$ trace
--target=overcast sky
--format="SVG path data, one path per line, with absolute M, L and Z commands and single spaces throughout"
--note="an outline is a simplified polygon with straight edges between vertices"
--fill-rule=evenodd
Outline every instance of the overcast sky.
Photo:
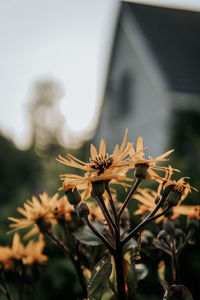
M 0 130 L 12 137 L 19 146 L 24 147 L 27 143 L 28 125 L 26 113 L 26 109 L 33 83 L 39 79 L 51 78 L 60 81 L 65 91 L 65 96 L 62 100 L 60 108 L 65 116 L 70 129 L 82 135 L 84 131 L 91 129 L 96 123 L 96 113 L 101 97 L 103 82 L 113 26 L 115 21 L 119 2 L 115 0 L 0 0 L 0 125 Z M 160 0 L 161 3 L 170 4 L 175 3 L 187 6 L 188 4 L 200 8 L 200 0 Z M 160 2 L 155 1 L 136 1 L 138 2 Z
M 106 50 L 108 46 L 109 34 L 117 7 L 117 2 L 112 0 L 10 0 L 0 0 L 0 113 L 0 130 L 12 136 L 17 144 L 22 146 L 26 144 L 27 128 L 26 109 L 32 85 L 38 79 L 52 78 L 61 82 L 66 96 L 62 99 L 61 106 L 62 113 L 66 116 L 69 127 L 76 132 L 87 130 L 94 122 L 94 114 L 98 105 L 98 95 L 102 86 L 103 68 Z

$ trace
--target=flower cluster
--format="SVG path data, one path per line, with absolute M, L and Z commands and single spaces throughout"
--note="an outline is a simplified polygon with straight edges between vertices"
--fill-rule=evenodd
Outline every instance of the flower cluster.
M 107 269 L 106 281 L 113 277 L 113 290 L 117 286 L 114 294 L 118 294 L 118 299 L 126 299 L 126 294 L 132 291 L 132 282 L 136 278 L 129 278 L 133 266 L 133 260 L 140 259 L 141 235 L 136 246 L 134 239 L 138 237 L 145 225 L 154 221 L 157 222 L 164 221 L 167 225 L 182 214 L 190 218 L 191 227 L 189 233 L 185 239 L 182 235 L 175 240 L 177 231 L 175 228 L 173 241 L 166 245 L 157 243 L 157 248 L 161 247 L 171 253 L 169 249 L 171 244 L 177 245 L 177 251 L 181 250 L 187 243 L 197 226 L 196 222 L 200 217 L 200 205 L 192 206 L 182 205 L 182 202 L 193 189 L 187 181 L 188 177 L 182 177 L 177 180 L 172 179 L 173 172 L 181 172 L 169 166 L 163 166 L 162 163 L 168 161 L 168 156 L 175 150 L 170 150 L 154 158 L 145 156 L 145 149 L 142 136 L 138 137 L 135 148 L 127 139 L 128 130 L 126 130 L 121 146 L 116 145 L 112 154 L 107 153 L 103 138 L 98 149 L 91 143 L 89 162 L 83 162 L 69 153 L 65 158 L 60 155 L 57 159 L 58 162 L 72 168 L 79 169 L 83 175 L 71 174 L 64 174 L 60 176 L 62 183 L 60 190 L 64 195 L 60 197 L 58 193 L 51 197 L 46 193 L 41 194 L 37 197 L 33 196 L 32 201 L 28 200 L 23 207 L 16 209 L 24 217 L 18 218 L 8 218 L 13 222 L 10 226 L 13 231 L 24 229 L 29 229 L 25 236 L 27 239 L 39 232 L 40 236 L 38 242 L 30 241 L 25 247 L 21 244 L 18 233 L 14 235 L 12 247 L 0 247 L 0 262 L 7 268 L 14 268 L 19 261 L 26 265 L 47 260 L 46 256 L 42 253 L 44 246 L 43 236 L 47 236 L 69 256 L 77 272 L 83 291 L 83 298 L 88 298 L 88 292 L 91 298 L 100 299 L 103 294 L 97 296 L 94 289 L 88 289 L 96 283 L 89 284 L 87 289 L 83 276 L 85 267 L 80 264 L 79 258 L 85 255 L 85 262 L 90 258 L 95 266 L 94 256 L 95 250 L 89 253 L 88 246 L 104 245 L 108 249 L 104 258 L 95 267 L 91 276 L 91 280 L 97 277 L 98 270 Z M 118 202 L 117 193 L 109 184 L 117 184 L 130 189 L 126 197 Z M 140 184 L 147 179 L 153 180 L 157 187 L 155 191 L 148 188 L 139 188 Z M 131 228 L 130 215 L 142 215 L 141 221 L 135 228 Z M 138 209 L 133 213 L 127 209 L 128 205 L 134 199 L 139 201 Z M 54 228 L 57 224 L 62 231 L 62 240 Z M 168 240 L 172 238 L 168 233 Z M 127 248 L 123 247 L 129 242 Z M 128 262 L 124 263 L 126 257 Z
M 11 217 L 9 219 L 15 223 L 9 225 L 15 230 L 31 227 L 31 230 L 25 235 L 25 239 L 39 232 L 44 233 L 51 226 L 56 224 L 61 220 L 71 221 L 75 208 L 81 201 L 85 200 L 93 195 L 104 195 L 104 199 L 109 202 L 111 200 L 105 185 L 109 183 L 119 184 L 127 187 L 133 179 L 127 176 L 127 172 L 133 168 L 135 171 L 135 176 L 140 182 L 145 179 L 153 179 L 160 182 L 157 192 L 146 190 L 148 189 L 139 190 L 139 193 L 134 195 L 134 198 L 142 203 L 134 214 L 142 214 L 146 211 L 151 211 L 155 206 L 154 198 L 165 197 L 172 207 L 176 205 L 183 200 L 192 189 L 189 183 L 184 182 L 186 178 L 182 178 L 177 181 L 171 179 L 173 171 L 179 171 L 169 166 L 160 166 L 159 163 L 169 160 L 166 157 L 174 151 L 170 150 L 165 153 L 154 158 L 149 157 L 145 158 L 143 142 L 143 138 L 139 136 L 135 148 L 127 139 L 128 130 L 126 130 L 121 146 L 116 145 L 112 154 L 106 153 L 106 145 L 102 138 L 98 151 L 92 143 L 91 145 L 89 162 L 84 162 L 69 154 L 64 158 L 59 155 L 57 161 L 67 166 L 79 169 L 83 171 L 83 175 L 69 174 L 64 174 L 60 176 L 63 183 L 62 189 L 65 191 L 65 195 L 59 199 L 58 193 L 51 197 L 46 193 L 39 195 L 39 198 L 32 196 L 32 201 L 28 201 L 24 204 L 24 208 L 16 209 L 25 217 L 20 219 Z M 100 207 L 93 202 L 87 202 L 90 212 L 89 219 L 105 221 L 105 215 Z M 120 216 L 128 203 L 128 201 L 120 207 Z M 158 171 L 164 171 L 166 176 L 162 177 Z M 173 210 L 178 216 L 178 207 Z M 160 207 L 158 213 L 163 209 Z M 81 195 L 78 193 L 80 189 Z M 171 203 L 175 200 L 175 204 Z
M 42 253 L 45 246 L 44 240 L 43 239 L 41 235 L 40 236 L 39 240 L 36 242 L 32 241 L 32 240 L 28 242 L 29 243 L 25 246 L 20 242 L 20 238 L 18 233 L 15 233 L 14 237 L 13 238 L 12 247 L 5 246 L 1 246 L 0 249 L 0 261 L 4 266 L 7 269 L 12 269 L 14 270 L 17 264 L 21 263 L 25 265 L 31 265 L 35 263 L 41 263 L 47 261 L 47 256 Z
M 16 210 L 24 216 L 24 218 L 17 218 L 9 217 L 9 221 L 10 220 L 14 222 L 9 226 L 12 227 L 14 231 L 22 229 L 31 227 L 31 229 L 25 236 L 25 238 L 29 238 L 39 232 L 45 233 L 46 230 L 48 230 L 49 226 L 57 224 L 60 219 L 63 219 L 67 221 L 71 221 L 72 217 L 72 213 L 74 212 L 74 208 L 67 200 L 66 196 L 59 198 L 57 193 L 51 198 L 47 193 L 39 194 L 39 198 L 33 196 L 32 201 L 28 200 L 24 205 L 24 209 L 20 207 Z
M 66 185 L 71 184 L 77 187 L 78 190 L 83 191 L 82 198 L 84 200 L 90 196 L 92 189 L 92 183 L 105 181 L 118 184 L 125 186 L 129 186 L 127 182 L 132 180 L 126 174 L 130 169 L 135 169 L 135 175 L 137 178 L 146 179 L 161 178 L 154 170 L 159 171 L 164 171 L 168 170 L 168 167 L 160 166 L 156 165 L 159 163 L 167 160 L 167 156 L 173 152 L 173 150 L 168 151 L 154 159 L 149 156 L 146 160 L 143 145 L 143 138 L 139 136 L 135 150 L 131 142 L 127 142 L 127 138 L 128 130 L 126 130 L 124 138 L 120 147 L 116 145 L 112 154 L 108 154 L 106 151 L 106 145 L 102 138 L 98 152 L 93 144 L 91 144 L 90 153 L 91 156 L 88 163 L 81 161 L 68 153 L 67 158 L 59 156 L 57 161 L 67 166 L 79 169 L 85 172 L 83 175 L 69 174 L 65 174 L 61 175 L 61 179 Z

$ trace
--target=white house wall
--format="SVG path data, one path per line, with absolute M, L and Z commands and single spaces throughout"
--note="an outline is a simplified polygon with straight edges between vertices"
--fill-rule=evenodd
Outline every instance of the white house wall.
M 103 136 L 107 142 L 113 146 L 117 143 L 120 143 L 126 128 L 129 128 L 129 139 L 135 142 L 139 134 L 143 136 L 145 146 L 148 146 L 149 154 L 153 156 L 158 155 L 168 148 L 166 138 L 167 134 L 167 126 L 170 119 L 170 108 L 166 90 L 166 84 L 162 74 L 155 62 L 150 50 L 143 39 L 142 34 L 133 19 L 128 15 L 123 23 L 118 40 L 118 42 L 114 49 L 115 53 L 113 67 L 110 72 L 108 80 L 108 87 L 105 96 L 101 121 L 98 132 L 98 139 Z M 121 115 L 120 105 L 124 105 L 120 101 L 119 97 L 120 91 L 120 83 L 124 72 L 128 72 L 132 78 L 131 93 L 131 100 L 129 109 L 127 114 Z

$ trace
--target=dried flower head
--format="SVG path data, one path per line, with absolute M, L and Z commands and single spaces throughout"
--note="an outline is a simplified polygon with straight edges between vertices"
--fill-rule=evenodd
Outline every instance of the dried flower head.
M 171 178 L 173 173 L 172 170 L 171 165 L 170 167 L 169 165 L 168 170 L 166 170 L 165 177 L 162 179 L 158 189 L 159 193 L 164 197 L 169 200 L 169 197 L 172 201 L 174 195 L 177 195 L 178 196 L 177 200 L 179 197 L 178 203 L 181 204 L 183 200 L 187 197 L 188 193 L 192 191 L 192 189 L 196 191 L 198 190 L 196 189 L 189 184 L 189 183 L 185 181 L 185 179 L 189 179 L 189 177 L 183 177 L 178 180 L 179 181 L 173 180 Z
M 138 189 L 138 193 L 133 196 L 134 199 L 138 200 L 141 204 L 139 204 L 139 208 L 134 212 L 134 215 L 143 215 L 147 212 L 151 212 L 155 207 L 155 200 L 157 196 L 157 192 L 153 190 L 149 189 Z M 199 219 L 200 213 L 200 205 L 181 205 L 171 208 L 171 212 L 170 219 L 175 219 L 179 217 L 180 215 L 184 215 L 190 217 L 194 217 L 194 216 Z M 161 216 L 161 217 L 155 220 L 157 222 L 163 220 L 164 216 Z M 163 210 L 161 209 L 160 209 L 157 214 L 161 212 Z

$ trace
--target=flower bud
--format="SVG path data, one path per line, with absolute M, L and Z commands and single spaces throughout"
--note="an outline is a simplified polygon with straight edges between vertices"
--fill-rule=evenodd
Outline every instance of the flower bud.
M 182 193 L 177 190 L 172 189 L 169 193 L 167 197 L 166 198 L 167 201 L 170 206 L 177 206 L 181 198 L 182 194 Z
M 141 245 L 143 246 L 147 245 L 151 245 L 152 241 L 153 241 L 154 235 L 148 230 L 143 230 L 141 234 Z
M 170 220 L 168 220 L 164 223 L 163 228 L 167 233 L 173 233 L 175 229 L 173 222 Z
M 64 183 L 63 186 L 63 190 L 64 190 L 70 204 L 75 205 L 79 204 L 81 201 L 81 196 L 75 185 L 69 184 Z
M 167 198 L 167 197 L 172 190 L 173 190 L 174 186 L 172 183 L 171 185 L 169 185 L 165 188 L 161 190 L 160 194 L 161 194 L 163 198 Z
M 94 196 L 100 197 L 104 194 L 105 190 L 105 181 L 96 181 L 92 182 L 92 196 L 96 197 Z
M 135 168 L 135 177 L 139 179 L 145 179 L 148 175 L 147 169 L 148 171 L 148 165 L 146 164 L 137 164 Z
M 76 208 L 76 211 L 79 216 L 79 217 L 84 218 L 84 217 L 88 217 L 88 216 L 90 212 L 90 211 L 86 203 L 81 203 L 81 204 L 80 206 Z
M 174 234 L 175 236 L 175 238 L 180 239 L 180 238 L 185 236 L 184 232 L 179 228 L 175 228 Z
M 163 241 L 167 240 L 168 232 L 164 229 L 162 230 L 161 230 L 157 236 L 157 237 L 159 240 L 163 240 Z

